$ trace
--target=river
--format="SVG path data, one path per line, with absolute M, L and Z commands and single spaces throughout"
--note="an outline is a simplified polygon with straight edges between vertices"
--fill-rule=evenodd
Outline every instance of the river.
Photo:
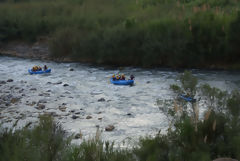
M 0 81 L 5 81 L 0 86 L 0 95 L 3 97 L 7 95 L 10 97 L 17 97 L 20 101 L 14 101 L 9 105 L 5 107 L 5 102 L 0 103 L 0 122 L 3 127 L 13 127 L 17 129 L 27 125 L 34 125 L 38 120 L 39 115 L 45 113 L 49 113 L 53 115 L 56 121 L 60 123 L 65 130 L 70 133 L 81 133 L 85 139 L 94 137 L 98 127 L 101 132 L 101 137 L 104 140 L 113 141 L 117 143 L 137 141 L 140 136 L 153 135 L 160 130 L 164 132 L 168 126 L 167 118 L 159 109 L 156 103 L 156 99 L 167 99 L 172 98 L 173 94 L 169 89 L 170 84 L 177 83 L 176 78 L 182 72 L 166 69 L 152 69 L 130 68 L 124 68 L 121 70 L 115 68 L 103 67 L 99 67 L 77 63 L 60 63 L 10 57 L 0 56 Z M 200 83 L 208 83 L 223 90 L 231 90 L 240 88 L 240 72 L 192 70 L 193 74 L 198 77 Z M 109 79 L 113 73 L 119 73 L 123 73 L 127 76 L 134 74 L 136 82 L 134 86 L 116 86 L 110 83 Z M 43 75 L 31 75 L 26 71 L 34 65 L 46 65 L 52 69 L 51 74 Z M 115 128 L 113 131 L 105 131 L 105 127 L 112 124 Z M 42 109 L 36 108 L 38 103 L 44 105 Z M 74 139 L 76 143 L 83 139 Z

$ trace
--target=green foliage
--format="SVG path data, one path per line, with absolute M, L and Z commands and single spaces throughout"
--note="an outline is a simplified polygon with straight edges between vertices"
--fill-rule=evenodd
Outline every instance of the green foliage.
M 65 132 L 58 125 L 53 122 L 52 118 L 43 115 L 40 119 L 39 125 L 32 129 L 33 130 L 28 129 L 24 129 L 15 131 L 9 130 L 1 131 L 4 129 L 1 129 L 0 138 L 0 155 L 1 153 L 0 161 L 21 161 L 23 160 L 28 161 L 40 161 L 44 160 L 49 161 L 61 160 L 61 154 L 65 148 L 67 148 L 69 144 L 69 139 L 65 139 Z
M 5 42 L 17 39 L 29 41 L 36 41 L 38 36 L 47 35 L 51 36 L 50 46 L 53 57 L 71 57 L 75 60 L 102 64 L 106 64 L 122 66 L 136 66 L 153 67 L 157 66 L 176 67 L 223 67 L 228 66 L 239 67 L 238 36 L 237 38 L 239 17 L 236 10 L 239 8 L 239 2 L 234 2 L 226 0 L 186 0 L 182 1 L 170 0 L 131 0 L 127 1 L 117 0 L 52 0 L 48 1 L 44 0 L 7 0 L 1 3 L 0 10 L 0 41 Z M 223 6 L 221 9 L 214 6 Z M 195 11 L 195 7 L 199 8 Z
M 180 80 L 182 87 L 183 88 L 185 92 L 190 94 L 190 96 L 194 97 L 196 93 L 196 90 L 198 89 L 196 89 L 198 81 L 196 77 L 192 75 L 192 73 L 188 71 L 186 71 L 181 75 L 180 76 Z
M 222 91 L 219 89 L 214 87 L 210 87 L 210 85 L 206 84 L 202 84 L 200 90 L 201 88 L 201 92 L 204 97 L 205 100 L 206 98 L 208 105 L 208 107 L 212 109 L 214 108 L 214 110 L 220 112 L 224 112 L 226 109 L 227 102 L 228 96 L 227 91 Z

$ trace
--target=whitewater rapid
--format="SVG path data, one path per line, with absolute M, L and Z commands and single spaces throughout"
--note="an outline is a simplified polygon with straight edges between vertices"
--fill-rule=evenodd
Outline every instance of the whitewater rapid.
M 178 71 L 166 69 L 121 68 L 121 69 L 106 67 L 99 67 L 77 63 L 65 63 L 47 62 L 36 60 L 0 56 L 0 81 L 5 81 L 8 83 L 0 85 L 0 95 L 12 95 L 21 99 L 12 103 L 7 107 L 0 102 L 0 122 L 3 127 L 13 127 L 17 129 L 30 124 L 34 125 L 38 120 L 38 116 L 44 113 L 49 113 L 53 114 L 55 121 L 60 123 L 65 130 L 70 133 L 81 133 L 84 139 L 94 137 L 98 127 L 101 132 L 101 139 L 106 140 L 113 141 L 117 143 L 129 141 L 130 142 L 136 142 L 140 136 L 153 135 L 168 128 L 168 122 L 166 117 L 159 109 L 156 103 L 157 99 L 169 99 L 173 97 L 173 93 L 169 89 L 169 85 L 180 82 L 175 80 L 182 71 Z M 192 70 L 193 74 L 198 77 L 200 83 L 207 83 L 220 89 L 229 91 L 240 88 L 240 72 Z M 135 77 L 135 86 L 116 86 L 110 83 L 109 79 L 113 73 L 124 73 L 127 77 L 132 73 Z M 51 74 L 43 75 L 31 75 L 26 71 L 36 64 L 42 66 L 46 64 L 52 70 Z M 105 131 L 105 127 L 112 124 L 115 128 L 113 131 Z M 46 107 L 42 109 L 37 109 L 36 107 L 39 102 Z M 11 83 L 6 81 L 10 79 L 14 80 Z M 83 139 L 75 139 L 76 142 Z

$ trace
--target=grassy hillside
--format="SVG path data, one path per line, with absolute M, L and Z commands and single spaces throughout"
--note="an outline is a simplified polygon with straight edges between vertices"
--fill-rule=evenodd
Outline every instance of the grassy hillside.
M 240 48 L 238 44 L 240 43 L 240 14 L 239 9 L 240 3 L 236 0 L 47 0 L 1 0 L 0 5 L 0 41 L 5 42 L 17 39 L 29 41 L 35 41 L 38 36 L 48 36 L 51 38 L 49 44 L 53 57 L 70 57 L 77 61 L 124 66 L 129 65 L 150 67 L 157 66 L 180 67 L 205 67 L 240 68 Z

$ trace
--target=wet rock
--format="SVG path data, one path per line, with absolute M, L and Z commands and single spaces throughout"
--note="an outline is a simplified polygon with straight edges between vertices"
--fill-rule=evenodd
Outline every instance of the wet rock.
M 70 96 L 67 98 L 72 98 L 73 99 L 75 97 Z
M 51 90 L 47 90 L 46 92 L 53 92 Z
M 70 92 L 66 91 L 66 92 L 63 93 L 67 94 L 72 94 Z
M 72 68 L 70 68 L 69 71 L 74 71 L 74 69 Z
M 65 112 L 67 107 L 65 106 L 60 106 L 58 107 L 60 111 Z
M 66 103 L 62 103 L 63 106 L 64 104 L 64 106 L 68 104 Z
M 52 84 L 52 82 L 48 82 L 45 84 Z
M 100 125 L 96 125 L 96 128 L 100 128 Z
M 32 106 L 36 104 L 36 102 L 34 101 L 30 104 L 28 105 Z
M 24 90 L 24 89 L 22 89 L 18 91 L 20 92 L 18 93 L 22 93 Z
M 69 84 L 65 84 L 63 85 L 64 87 L 69 86 Z
M 20 89 L 20 87 L 15 87 L 16 90 Z
M 129 113 L 126 115 L 130 116 L 133 114 Z
M 38 89 L 34 88 L 29 89 L 32 91 L 36 91 Z
M 41 110 L 45 108 L 45 105 L 43 104 L 38 104 L 35 108 L 39 110 Z
M 75 112 L 75 114 L 81 114 L 81 112 Z
M 20 95 L 23 96 L 27 96 L 24 94 Z
M 74 138 L 77 139 L 82 139 L 82 135 L 83 137 L 82 133 L 77 133 L 79 134 L 76 134 Z
M 152 82 L 148 81 L 146 83 L 148 84 Z
M 28 122 L 25 126 L 27 129 L 32 123 L 32 122 Z
M 45 103 L 47 103 L 47 100 L 46 99 L 42 99 L 38 101 L 38 104 Z
M 85 118 L 87 119 L 91 119 L 93 117 L 89 115 Z
M 69 111 L 73 113 L 76 111 L 74 110 Z
M 104 102 L 106 100 L 104 98 L 100 98 L 99 100 L 98 98 L 98 102 Z
M 112 125 L 107 125 L 109 126 L 105 127 L 105 131 L 112 131 L 116 128 Z
M 43 96 L 48 97 L 51 95 L 48 93 L 40 93 L 39 96 Z
M 0 84 L 6 84 L 6 82 L 4 81 L 0 81 Z
M 7 82 L 13 82 L 13 79 L 8 79 Z
M 96 114 L 101 114 L 103 112 L 99 112 Z
M 72 114 L 72 119 L 76 119 L 80 117 L 79 116 L 73 115 Z
M 55 83 L 53 84 L 62 84 L 62 82 L 60 81 Z
M 7 106 L 7 107 L 11 105 L 12 104 L 8 101 L 9 102 L 5 102 L 5 106 Z
M 102 118 L 98 118 L 98 120 L 102 120 Z
M 67 96 L 61 95 L 59 96 L 61 97 L 65 97 Z
M 15 97 L 11 99 L 11 103 L 13 103 L 13 104 L 19 101 L 21 99 L 19 98 Z
M 25 81 L 21 80 L 20 83 L 27 83 L 27 81 Z

